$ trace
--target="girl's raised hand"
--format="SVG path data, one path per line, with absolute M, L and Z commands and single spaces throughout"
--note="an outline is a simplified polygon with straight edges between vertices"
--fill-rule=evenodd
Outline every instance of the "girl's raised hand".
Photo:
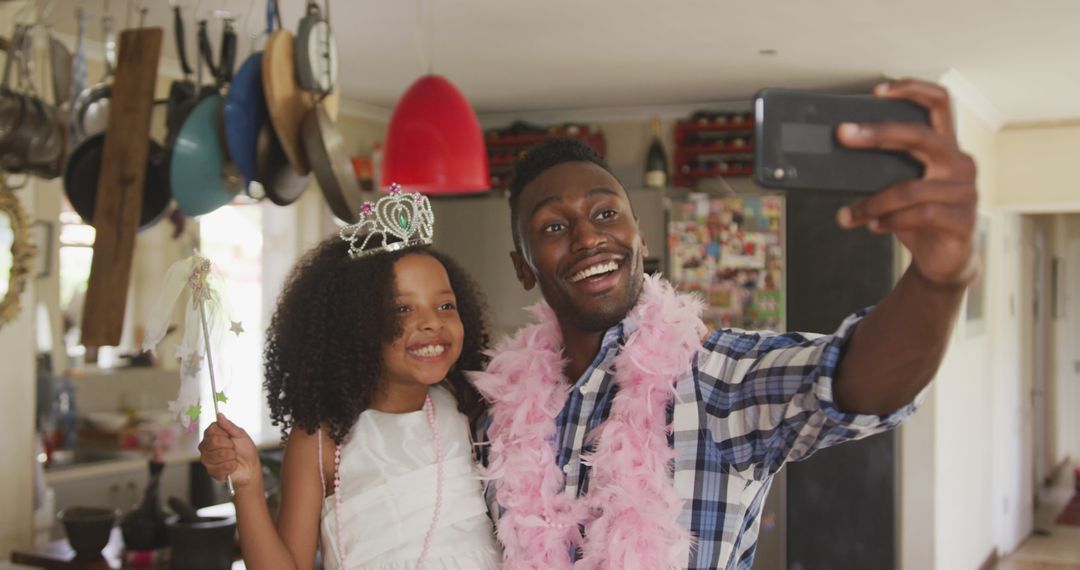
M 227 419 L 223 414 L 218 414 L 218 420 L 210 425 L 204 432 L 204 436 L 198 447 L 201 461 L 212 478 L 223 482 L 230 474 L 235 489 L 239 490 L 261 476 L 261 466 L 256 446 L 246 431 Z

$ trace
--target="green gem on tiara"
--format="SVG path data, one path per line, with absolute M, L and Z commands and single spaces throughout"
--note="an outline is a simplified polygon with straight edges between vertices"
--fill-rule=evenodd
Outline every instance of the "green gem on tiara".
M 407 231 L 410 229 L 410 223 L 407 217 L 404 212 L 400 212 L 397 217 L 399 226 L 404 230 Z

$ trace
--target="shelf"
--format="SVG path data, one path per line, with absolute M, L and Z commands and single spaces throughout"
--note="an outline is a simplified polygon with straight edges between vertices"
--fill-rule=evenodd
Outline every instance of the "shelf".
M 719 124 L 710 122 L 702 124 L 697 123 L 679 122 L 676 126 L 676 136 L 681 132 L 686 133 L 713 132 L 751 132 L 754 128 L 754 123 L 752 121 L 747 123 L 735 123 Z
M 723 172 L 718 168 L 707 170 L 696 170 L 690 173 L 679 173 L 675 175 L 674 182 L 676 186 L 685 187 L 693 187 L 698 180 L 705 178 L 723 177 L 723 178 L 746 177 L 753 175 L 753 166 L 747 166 L 743 167 L 733 168 Z
M 709 154 L 753 154 L 753 144 L 746 144 L 741 146 L 733 145 L 704 145 L 681 147 L 676 147 L 676 155 L 679 156 Z
M 486 137 L 485 143 L 490 146 L 522 146 L 535 144 L 540 142 L 553 135 L 543 134 L 531 134 L 529 135 L 501 135 L 494 138 Z
M 512 166 L 516 159 L 511 157 L 512 158 L 503 158 L 493 157 L 489 156 L 489 167 L 502 167 L 500 166 L 512 167 Z
M 531 146 L 552 137 L 563 137 L 576 138 L 593 144 L 594 138 L 603 135 L 598 131 L 585 130 L 583 129 L 576 133 L 571 133 L 555 131 L 550 133 L 536 134 L 512 135 L 499 135 L 493 138 L 489 134 L 485 136 L 485 143 L 490 147 L 498 147 Z

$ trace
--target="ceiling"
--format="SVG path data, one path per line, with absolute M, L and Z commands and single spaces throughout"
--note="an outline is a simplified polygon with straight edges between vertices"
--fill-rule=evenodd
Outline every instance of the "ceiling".
M 681 104 L 746 99 L 762 86 L 844 87 L 887 75 L 938 78 L 951 69 L 973 87 L 1004 122 L 1053 121 L 1080 117 L 1080 1 L 1045 0 L 1035 3 L 1012 0 L 742 0 L 541 0 L 333 0 L 330 7 L 340 55 L 342 92 L 347 99 L 389 109 L 410 83 L 426 70 L 421 54 L 463 91 L 479 113 L 493 113 Z M 262 0 L 186 0 L 179 3 L 189 12 L 188 34 L 194 34 L 192 17 L 205 18 L 221 8 L 233 12 L 248 30 L 257 30 L 264 20 Z M 100 15 L 105 0 L 57 0 L 46 18 L 62 33 L 74 35 L 73 5 L 84 5 L 94 18 Z M 146 0 L 150 23 L 166 27 L 166 58 L 174 58 L 168 2 Z M 304 0 L 280 0 L 286 27 L 295 29 L 304 7 Z M 111 10 L 120 24 L 130 20 L 127 0 L 111 0 Z M 90 26 L 91 39 L 101 38 L 96 20 Z M 432 18 L 417 17 L 418 6 L 426 6 Z M 241 41 L 241 57 L 251 42 Z M 775 50 L 775 55 L 763 55 L 760 50 Z

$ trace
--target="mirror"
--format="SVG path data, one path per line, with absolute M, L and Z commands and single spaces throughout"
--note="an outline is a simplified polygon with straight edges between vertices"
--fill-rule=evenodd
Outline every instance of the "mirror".
M 29 239 L 29 227 L 26 214 L 12 189 L 6 185 L 0 185 L 0 327 L 12 320 L 18 315 L 20 308 L 19 298 L 25 286 L 27 277 L 31 270 L 34 252 L 34 248 Z

